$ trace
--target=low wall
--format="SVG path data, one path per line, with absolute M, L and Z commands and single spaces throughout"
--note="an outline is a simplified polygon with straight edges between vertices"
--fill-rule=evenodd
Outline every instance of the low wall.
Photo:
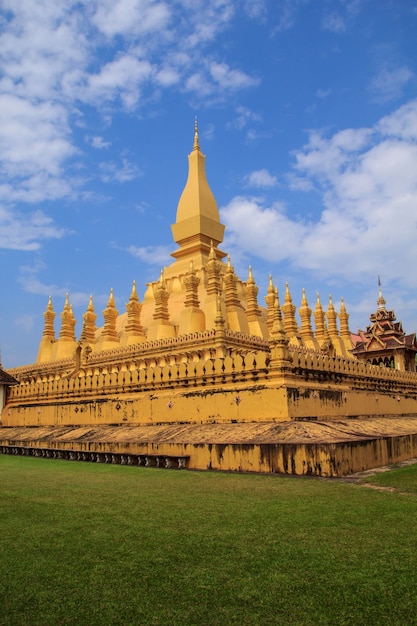
M 68 458 L 72 460 L 131 464 L 164 467 L 184 467 L 197 470 L 212 470 L 321 476 L 326 477 L 339 477 L 417 457 L 417 434 L 413 434 L 345 442 L 308 444 L 304 443 L 226 444 L 203 443 L 199 444 L 173 444 L 98 442 L 87 441 L 74 443 L 70 441 L 58 443 L 33 440 L 29 441 L 8 440 L 5 436 L 7 428 L 0 435 L 0 452 L 57 458 Z
M 329 356 L 291 348 L 291 364 L 287 363 L 282 367 L 272 367 L 267 352 L 258 352 L 245 355 L 236 354 L 228 357 L 161 365 L 153 359 L 125 362 L 109 366 L 98 364 L 68 373 L 69 363 L 63 362 L 60 369 L 48 372 L 46 364 L 29 366 L 11 371 L 21 384 L 11 387 L 2 415 L 3 426 L 129 424 L 241 422 L 282 421 L 296 419 L 337 419 L 343 417 L 412 415 L 417 414 L 417 374 L 363 364 L 355 360 Z
M 395 392 L 375 392 L 364 389 L 350 389 L 342 384 L 338 387 L 313 381 L 310 385 L 303 380 L 292 378 L 289 385 L 279 378 L 264 380 L 248 382 L 226 383 L 215 385 L 191 385 L 135 392 L 131 390 L 119 393 L 106 389 L 89 393 L 74 393 L 63 394 L 58 397 L 39 394 L 36 402 L 15 395 L 2 412 L 2 425 L 7 427 L 18 426 L 56 426 L 134 424 L 150 425 L 163 424 L 279 422 L 297 419 L 319 420 L 336 420 L 342 418 L 370 416 L 404 416 L 417 414 L 417 394 L 399 394 Z

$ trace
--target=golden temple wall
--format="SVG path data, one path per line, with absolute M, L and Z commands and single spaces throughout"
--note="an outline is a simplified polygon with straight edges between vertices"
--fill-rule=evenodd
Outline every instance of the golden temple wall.
M 54 363 L 49 372 L 46 364 L 10 370 L 11 374 L 20 380 L 20 384 L 10 388 L 7 403 L 2 412 L 2 426 L 129 424 L 251 422 L 280 421 L 295 419 L 337 419 L 343 417 L 417 415 L 417 374 L 364 364 L 356 360 L 330 356 L 292 347 L 290 351 L 292 362 L 284 367 L 271 367 L 269 352 L 263 351 L 250 354 L 198 360 L 191 354 L 188 361 L 178 363 L 159 365 L 154 358 L 99 364 L 88 364 L 74 371 L 75 361 L 62 361 L 59 367 Z

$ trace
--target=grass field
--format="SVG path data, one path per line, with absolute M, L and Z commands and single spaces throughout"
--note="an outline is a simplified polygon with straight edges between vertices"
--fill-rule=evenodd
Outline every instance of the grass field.
M 417 465 L 382 474 L 369 479 L 400 491 L 383 491 L 336 480 L 166 470 L 4 456 L 0 457 L 0 623 L 6 625 L 161 625 L 250 626 L 275 624 L 324 625 L 417 625 Z

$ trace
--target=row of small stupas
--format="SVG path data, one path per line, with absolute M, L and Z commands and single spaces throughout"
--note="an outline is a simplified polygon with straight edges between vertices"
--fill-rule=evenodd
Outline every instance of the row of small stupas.
M 274 319 L 274 311 L 278 305 L 282 314 L 283 329 L 289 344 L 351 358 L 354 345 L 343 300 L 339 313 L 335 311 L 331 297 L 325 312 L 318 295 L 313 313 L 303 289 L 298 323 L 294 304 L 287 283 L 283 303 L 279 304 L 277 291 L 271 277 L 263 308 L 258 301 L 258 289 L 250 268 L 248 279 L 244 282 L 235 273 L 229 257 L 218 247 L 223 240 L 225 227 L 221 223 L 216 201 L 206 179 L 205 158 L 200 149 L 197 126 L 195 128 L 193 149 L 189 157 L 188 178 L 177 207 L 176 222 L 172 226 L 173 237 L 179 247 L 172 255 L 175 261 L 163 270 L 158 280 L 149 284 L 143 300 L 139 301 L 135 281 L 125 312 L 119 315 L 112 290 L 106 307 L 103 313 L 104 325 L 98 329 L 92 297 L 84 316 L 82 331 L 78 342 L 75 335 L 75 318 L 67 295 L 61 318 L 59 337 L 55 337 L 54 322 L 55 314 L 50 297 L 44 316 L 45 324 L 37 358 L 37 364 L 56 361 L 73 357 L 77 349 L 87 350 L 91 354 L 132 346 L 137 351 L 141 344 L 166 340 L 169 345 L 178 338 L 193 336 L 196 343 L 206 333 L 221 325 L 234 336 L 233 342 L 235 347 L 241 342 L 247 346 L 252 342 L 259 347 L 263 343 L 267 350 Z M 356 340 L 362 343 L 353 350 L 354 356 L 368 360 L 367 351 L 372 348 L 365 334 Z M 410 358 L 406 357 L 399 369 L 410 369 Z M 395 339 L 401 342 L 402 329 L 396 326 Z
M 103 312 L 104 325 L 97 329 L 95 312 L 92 296 L 83 318 L 82 331 L 78 342 L 75 333 L 76 321 L 67 295 L 61 317 L 61 328 L 58 339 L 55 337 L 54 322 L 55 314 L 50 297 L 44 314 L 45 324 L 37 359 L 37 363 L 59 360 L 73 356 L 77 346 L 88 345 L 93 353 L 157 340 L 170 339 L 214 329 L 218 303 L 227 329 L 240 334 L 269 341 L 274 318 L 277 294 L 271 279 L 265 300 L 267 305 L 266 309 L 259 306 L 257 296 L 258 290 L 250 268 L 248 280 L 240 285 L 244 292 L 244 297 L 239 297 L 236 285 L 239 280 L 235 274 L 229 260 L 222 279 L 222 263 L 211 258 L 218 270 L 218 283 L 213 291 L 214 298 L 212 302 L 207 298 L 201 307 L 197 288 L 201 279 L 192 267 L 183 277 L 185 299 L 171 314 L 169 305 L 171 293 L 162 274 L 159 281 L 151 284 L 143 303 L 139 301 L 135 282 L 124 314 L 119 315 L 112 290 L 106 307 Z M 304 289 L 299 314 L 301 323 L 297 324 L 296 311 L 287 283 L 284 302 L 281 307 L 284 329 L 290 344 L 328 353 L 348 356 L 353 347 L 346 309 L 342 300 L 340 313 L 336 312 L 330 296 L 328 309 L 324 312 L 318 294 L 314 314 L 308 303 Z M 177 294 L 173 294 L 172 298 L 178 306 Z M 338 316 L 340 320 L 340 331 L 337 320 Z M 216 297 L 218 287 L 220 296 Z M 314 330 L 312 323 L 314 317 Z

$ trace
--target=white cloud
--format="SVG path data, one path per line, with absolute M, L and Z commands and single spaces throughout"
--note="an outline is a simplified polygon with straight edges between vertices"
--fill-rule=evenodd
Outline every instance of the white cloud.
M 413 72 L 408 67 L 405 66 L 392 69 L 385 67 L 373 78 L 370 87 L 376 98 L 382 102 L 386 102 L 398 98 L 402 94 L 404 86 L 410 81 L 413 76 Z
M 332 3 L 336 6 L 336 10 L 327 12 L 323 16 L 321 24 L 322 28 L 336 34 L 346 31 L 351 24 L 353 19 L 358 15 L 362 7 L 363 0 L 341 0 Z
M 20 202 L 32 204 L 36 204 L 46 200 L 56 200 L 73 195 L 73 189 L 78 183 L 77 179 L 52 177 L 43 172 L 39 173 L 21 180 L 15 179 L 12 184 L 8 183 L 0 184 L 0 200 L 6 202 Z
M 324 99 L 328 97 L 332 92 L 332 89 L 328 88 L 329 89 L 318 89 L 315 94 L 317 98 Z
M 259 80 L 250 76 L 239 70 L 232 69 L 225 63 L 219 63 L 212 61 L 209 66 L 209 71 L 212 78 L 220 87 L 221 89 L 232 90 L 240 89 L 254 86 L 259 84 Z
M 271 174 L 267 169 L 260 169 L 252 172 L 246 176 L 246 180 L 249 185 L 254 187 L 263 188 L 267 188 L 276 186 L 277 182 L 277 178 Z
M 65 230 L 54 225 L 53 220 L 40 211 L 36 211 L 30 215 L 23 216 L 17 213 L 13 213 L 0 205 L 0 248 L 7 249 L 33 251 L 38 250 L 41 246 L 41 241 L 48 239 L 60 239 L 66 234 Z
M 190 75 L 185 84 L 186 91 L 192 92 L 199 97 L 202 98 L 212 95 L 222 98 L 226 93 L 232 93 L 239 90 L 253 87 L 259 84 L 259 80 L 239 70 L 230 68 L 226 63 L 219 63 L 210 59 L 196 72 Z
M 258 256 L 266 260 L 279 261 L 288 258 L 292 249 L 296 248 L 300 239 L 304 236 L 306 227 L 302 224 L 291 221 L 287 216 L 282 205 L 278 203 L 268 207 L 258 198 L 237 196 L 228 205 L 221 208 L 222 221 L 227 225 L 229 237 L 248 253 Z
M 85 91 L 82 95 L 85 100 L 93 103 L 102 105 L 104 100 L 110 101 L 119 97 L 124 105 L 126 109 L 131 109 L 137 104 L 140 93 L 139 85 L 149 79 L 153 71 L 152 65 L 147 60 L 139 60 L 130 54 L 119 57 L 114 61 L 108 63 L 102 67 L 99 73 L 89 76 L 87 85 Z
M 350 158 L 354 158 L 358 150 L 364 148 L 369 140 L 371 133 L 370 129 L 348 129 L 337 132 L 330 140 L 325 139 L 317 130 L 310 133 L 309 143 L 302 150 L 295 153 L 296 165 L 299 174 L 306 172 L 309 177 L 313 175 L 323 179 L 327 179 L 340 169 L 345 167 L 348 163 Z
M 84 292 L 71 292 L 68 285 L 60 286 L 53 283 L 45 284 L 39 277 L 45 269 L 45 264 L 40 260 L 29 266 L 25 265 L 20 267 L 18 281 L 25 292 L 33 294 L 45 296 L 46 298 L 53 297 L 59 297 L 62 301 L 62 307 L 67 293 L 69 293 L 69 299 L 72 306 L 87 306 L 89 299 L 89 294 Z
M 1 171 L 9 177 L 23 177 L 37 173 L 41 171 L 51 176 L 58 176 L 61 172 L 61 165 L 64 160 L 75 154 L 76 150 L 71 142 L 70 133 L 67 121 L 67 113 L 61 105 L 51 102 L 34 103 L 29 100 L 9 94 L 0 94 L 0 117 L 3 121 L 0 125 Z
M 154 247 L 152 246 L 141 247 L 131 246 L 126 249 L 133 256 L 151 265 L 155 265 L 161 267 L 170 264 L 172 261 L 170 254 L 172 250 L 172 245 L 171 247 L 159 245 Z
M 246 137 L 245 135 L 246 140 L 250 142 L 259 140 L 269 136 L 269 132 L 260 132 L 254 129 L 249 129 L 246 133 Z
M 341 15 L 333 12 L 334 13 L 329 13 L 324 16 L 322 20 L 322 28 L 329 31 L 334 33 L 338 33 L 342 32 L 346 30 L 346 25 L 345 21 Z
M 275 33 L 280 31 L 287 30 L 292 27 L 297 17 L 300 5 L 306 0 L 282 0 L 278 5 L 279 12 L 279 16 L 276 24 L 274 28 Z
M 155 81 L 159 84 L 164 87 L 169 87 L 179 83 L 181 76 L 178 70 L 174 68 L 170 67 L 165 67 L 155 73 Z
M 239 197 L 233 199 L 221 212 L 233 241 L 243 249 L 266 260 L 277 262 L 285 259 L 298 268 L 317 272 L 327 278 L 341 278 L 352 283 L 367 280 L 383 272 L 386 279 L 409 288 L 417 288 L 417 245 L 417 177 L 417 144 L 415 140 L 417 109 L 417 99 L 380 120 L 374 128 L 347 129 L 325 139 L 319 132 L 311 132 L 309 144 L 295 154 L 296 179 L 315 187 L 322 200 L 322 214 L 314 220 L 294 219 L 280 207 L 258 199 Z
M 7 201 L 36 202 L 72 195 L 78 182 L 70 175 L 68 165 L 81 166 L 85 155 L 75 148 L 78 132 L 72 132 L 73 126 L 84 127 L 85 104 L 92 105 L 111 122 L 111 114 L 120 106 L 130 113 L 138 111 L 145 101 L 158 98 L 162 89 L 177 88 L 190 91 L 200 99 L 210 95 L 213 100 L 257 84 L 257 80 L 207 54 L 206 46 L 229 26 L 236 9 L 234 0 L 180 0 L 176 3 L 154 0 L 93 0 L 89 2 L 42 0 L 23 0 L 16 2 L 5 0 L 2 5 L 7 17 L 2 23 L 2 44 L 0 50 L 0 161 L 0 197 Z M 94 148 L 101 149 L 109 143 L 96 136 L 91 140 Z
M 94 136 L 89 139 L 90 142 L 93 147 L 97 149 L 106 149 L 110 147 L 112 142 L 106 141 L 102 138 L 104 137 L 98 136 Z
M 231 124 L 231 126 L 236 128 L 239 130 L 243 129 L 250 122 L 256 122 L 261 121 L 261 116 L 257 113 L 244 106 L 239 106 L 236 110 L 237 116 L 235 120 Z
M 405 104 L 393 113 L 381 119 L 376 128 L 383 135 L 397 138 L 408 141 L 417 140 L 417 108 L 415 100 Z
M 155 2 L 151 0 L 102 0 L 96 5 L 92 20 L 93 22 L 101 32 L 110 37 L 117 35 L 123 35 L 128 36 L 153 33 L 163 30 L 167 27 L 170 17 L 170 10 L 167 2 Z
M 122 158 L 122 165 L 118 165 L 114 162 L 106 162 L 100 163 L 100 168 L 102 172 L 102 180 L 106 183 L 114 181 L 122 183 L 130 181 L 141 176 L 143 174 L 136 165 L 130 162 L 126 158 Z
M 251 19 L 261 18 L 265 18 L 267 14 L 267 6 L 265 0 L 245 0 L 243 5 L 246 12 Z
M 196 51 L 203 49 L 205 44 L 210 42 L 227 27 L 234 15 L 236 10 L 236 4 L 234 0 L 181 0 L 181 4 L 186 12 L 186 18 L 188 26 L 188 32 L 183 33 L 182 42 L 185 49 L 192 49 Z M 178 29 L 175 34 L 178 38 Z

